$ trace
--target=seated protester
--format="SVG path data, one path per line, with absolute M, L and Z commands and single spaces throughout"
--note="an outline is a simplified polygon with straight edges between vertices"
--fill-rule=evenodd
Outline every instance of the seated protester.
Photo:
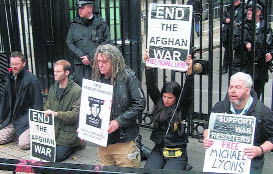
M 54 77 L 56 82 L 50 89 L 48 95 L 48 99 L 44 107 L 46 117 L 51 113 L 54 117 L 55 127 L 56 149 L 56 161 L 59 162 L 64 160 L 68 158 L 71 154 L 75 152 L 77 148 L 81 145 L 81 142 L 77 135 L 76 131 L 78 126 L 79 114 L 81 94 L 81 87 L 73 81 L 71 76 L 69 76 L 71 71 L 71 65 L 68 61 L 64 60 L 58 60 L 54 65 Z
M 260 102 L 255 91 L 251 89 L 253 83 L 252 79 L 250 75 L 242 72 L 238 72 L 231 76 L 228 90 L 228 94 L 226 98 L 222 101 L 216 103 L 211 112 L 218 113 L 223 113 L 241 115 L 252 116 L 256 116 L 256 123 L 254 137 L 254 141 L 253 145 L 254 146 L 250 145 L 244 149 L 244 154 L 247 158 L 251 159 L 251 163 L 250 174 L 260 174 L 262 173 L 265 157 L 264 159 L 264 154 L 271 151 L 273 148 L 273 120 L 272 111 L 266 106 Z M 204 139 L 203 144 L 204 148 L 207 149 L 213 145 L 214 141 L 208 137 L 210 132 L 206 129 L 203 134 Z
M 34 109 L 41 110 L 43 106 L 41 90 L 41 85 L 37 77 L 27 70 L 26 65 L 27 60 L 21 52 L 15 52 L 11 53 L 10 58 L 10 64 L 11 68 L 8 74 L 6 74 L 4 78 L 5 84 L 3 93 L 0 104 L 0 145 L 9 143 L 15 141 L 18 137 L 18 145 L 20 149 L 26 150 L 30 148 L 30 138 L 29 123 L 29 119 L 28 115 L 29 109 Z
M 146 75 L 147 91 L 151 98 L 155 104 L 153 111 L 153 116 L 152 120 L 154 127 L 150 138 L 155 144 L 155 145 L 145 164 L 144 168 L 155 169 L 183 170 L 187 169 L 188 160 L 186 147 L 187 149 L 188 137 L 186 132 L 185 134 L 185 122 L 188 111 L 192 102 L 192 85 L 193 81 L 192 70 L 192 61 L 191 56 L 188 56 L 186 62 L 188 66 L 187 77 L 184 87 L 183 92 L 180 86 L 177 82 L 172 81 L 165 84 L 160 92 L 155 81 L 156 78 L 154 69 L 146 66 Z M 148 54 L 146 53 L 143 59 L 148 60 Z M 169 152 L 171 151 L 175 152 L 174 156 Z

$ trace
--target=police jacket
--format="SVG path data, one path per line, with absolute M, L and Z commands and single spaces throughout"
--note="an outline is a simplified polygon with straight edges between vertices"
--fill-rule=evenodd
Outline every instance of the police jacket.
M 140 82 L 136 76 L 134 71 L 127 67 L 126 68 L 124 74 L 123 79 L 115 79 L 113 91 L 112 107 L 111 112 L 111 120 L 117 120 L 119 124 L 119 129 L 114 132 L 108 136 L 108 144 L 123 143 L 128 142 L 134 139 L 138 136 L 139 130 L 136 120 L 141 117 L 142 113 L 145 108 L 146 102 L 142 88 Z M 107 82 L 104 78 L 104 76 L 101 76 L 101 81 L 105 83 L 109 84 L 109 79 Z
M 263 104 L 261 104 L 261 112 L 259 117 L 260 118 L 256 117 L 256 125 L 254 137 L 254 146 L 258 146 L 262 144 L 266 141 L 270 141 L 273 145 L 273 114 L 271 110 Z M 224 100 L 217 103 L 215 105 L 212 110 L 212 112 L 219 113 L 227 113 L 231 114 L 230 107 L 230 101 L 228 96 L 228 94 Z M 245 115 L 252 116 L 256 116 L 255 111 L 257 102 L 260 102 L 257 98 L 256 92 L 252 89 L 250 95 L 254 98 L 253 102 Z
M 12 72 L 6 74 L 5 79 L 5 85 L 4 90 L 1 101 L 0 110 L 0 123 L 2 123 L 0 129 L 5 127 L 12 122 L 14 126 L 15 130 L 17 136 L 21 135 L 23 132 L 29 128 L 29 118 L 28 114 L 30 109 L 42 110 L 43 104 L 41 92 L 41 85 L 37 77 L 30 72 L 24 69 L 18 74 L 16 80 Z
M 264 78 L 266 82 L 268 79 L 268 73 L 264 76 L 263 70 L 264 70 L 263 66 L 265 59 L 265 54 L 273 51 L 272 44 L 273 44 L 272 37 L 272 30 L 269 25 L 266 29 L 264 20 L 260 20 L 260 25 L 257 29 L 256 27 L 255 38 L 255 78 Z M 246 67 L 250 67 L 251 66 L 252 52 L 250 52 L 246 49 L 246 45 L 249 41 L 250 44 L 252 40 L 252 25 L 251 21 L 246 21 L 248 22 L 245 22 L 244 26 L 239 25 L 236 29 L 234 33 L 234 50 L 235 48 L 234 62 L 232 62 L 236 65 L 246 65 Z M 243 38 L 241 38 L 241 30 L 243 30 L 243 34 L 244 34 Z M 243 72 L 249 73 L 250 68 L 249 68 Z M 267 65 L 265 66 L 268 66 L 268 62 Z
M 51 88 L 50 88 L 47 101 L 44 107 L 44 111 L 49 109 L 53 111 L 57 112 L 57 116 L 54 117 L 55 131 L 55 135 L 56 143 L 57 145 L 70 146 L 74 146 L 79 145 L 78 143 L 80 142 L 76 132 L 78 126 L 79 116 L 80 105 L 81 93 L 81 87 L 77 84 L 69 77 L 69 80 L 67 85 L 64 89 L 60 97 L 58 99 L 57 94 L 57 88 L 59 84 L 57 81 Z
M 230 23 L 226 23 L 226 19 L 229 18 L 231 21 L 231 5 L 229 4 L 226 8 L 223 15 L 223 24 L 224 24 L 222 29 L 223 33 L 223 39 L 222 39 L 224 44 L 228 44 L 228 40 L 229 41 L 231 40 L 230 31 L 230 27 L 235 27 L 236 25 L 240 25 L 242 22 L 242 5 L 241 3 L 236 6 L 234 6 L 234 10 L 233 21 L 234 19 L 233 25 Z
M 87 19 L 78 17 L 73 20 L 69 30 L 68 33 L 66 42 L 69 49 L 73 52 L 76 57 L 74 60 L 75 65 L 76 64 L 82 64 L 81 58 L 79 57 L 86 56 L 87 56 L 89 60 L 92 60 L 96 49 L 98 45 L 107 43 L 110 41 L 110 37 L 109 28 L 106 22 L 101 18 L 95 15 L 93 15 L 92 19 Z
M 161 112 L 164 112 L 164 114 L 167 118 L 163 121 L 158 124 L 158 126 L 155 126 L 150 137 L 152 141 L 159 145 L 169 147 L 174 147 L 187 144 L 188 142 L 188 136 L 185 132 L 185 124 L 181 122 L 178 122 L 178 120 L 186 120 L 192 101 L 193 88 L 192 87 L 193 79 L 193 75 L 189 75 L 191 76 L 187 76 L 182 93 L 181 99 L 179 105 L 180 108 L 177 111 L 170 125 L 169 124 L 174 111 L 175 107 L 177 103 L 170 107 L 166 108 L 164 107 Z M 157 104 L 161 100 L 162 96 L 159 90 L 155 81 L 156 77 L 156 73 L 155 73 L 154 69 L 145 70 L 146 74 L 147 91 L 154 103 Z M 168 128 L 169 127 L 169 130 L 166 136 L 166 133 Z M 178 116 L 181 119 L 177 119 Z

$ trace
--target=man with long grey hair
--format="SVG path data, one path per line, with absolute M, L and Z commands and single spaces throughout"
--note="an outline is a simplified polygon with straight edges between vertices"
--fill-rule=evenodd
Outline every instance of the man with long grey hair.
M 224 113 L 240 115 L 252 116 L 256 116 L 256 125 L 254 137 L 254 144 L 244 149 L 244 153 L 251 161 L 251 174 L 258 174 L 262 173 L 263 166 L 264 162 L 264 154 L 272 150 L 273 148 L 273 114 L 271 110 L 266 106 L 258 100 L 257 95 L 255 91 L 251 89 L 253 83 L 252 79 L 250 75 L 242 72 L 239 72 L 231 76 L 227 97 L 222 101 L 217 103 L 212 110 L 212 112 L 219 113 Z M 203 134 L 204 138 L 203 145 L 204 143 L 204 148 L 208 148 L 212 146 L 214 140 L 208 139 L 208 128 Z
M 98 146 L 97 155 L 100 165 L 105 166 L 115 165 L 122 167 L 139 167 L 140 163 L 140 153 L 135 143 L 135 139 L 139 132 L 136 120 L 142 113 L 145 108 L 146 100 L 145 102 L 144 94 L 139 81 L 134 72 L 125 65 L 123 56 L 117 47 L 109 44 L 98 46 L 94 58 L 92 73 L 92 79 L 99 82 L 114 85 L 110 122 L 108 132 L 109 135 L 107 147 Z

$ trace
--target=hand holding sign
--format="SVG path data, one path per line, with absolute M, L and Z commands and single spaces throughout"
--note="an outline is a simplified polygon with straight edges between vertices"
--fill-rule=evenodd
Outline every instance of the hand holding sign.
M 119 128 L 119 124 L 118 121 L 114 120 L 111 120 L 110 123 L 108 131 L 108 134 L 110 134 L 114 132 Z
M 254 157 L 259 156 L 263 154 L 262 150 L 261 148 L 263 147 L 255 146 L 252 146 L 248 147 L 244 149 L 244 153 L 246 154 L 249 159 L 253 159 Z
M 192 56 L 190 55 L 188 55 L 186 61 L 185 60 L 187 67 L 188 65 L 187 75 L 191 75 L 192 73 L 192 67 L 193 63 Z M 147 49 L 144 54 L 144 57 L 143 57 L 145 64 L 147 62 L 149 58 L 149 53 Z M 150 68 L 150 67 L 146 65 L 146 69 L 149 70 Z
M 57 112 L 55 112 L 51 110 L 46 110 L 48 111 L 44 111 L 45 116 L 50 116 L 48 115 L 57 116 Z

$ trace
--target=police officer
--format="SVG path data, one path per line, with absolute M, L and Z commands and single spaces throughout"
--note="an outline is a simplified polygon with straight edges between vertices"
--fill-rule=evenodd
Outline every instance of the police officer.
M 230 24 L 231 20 L 231 15 L 232 17 L 231 10 L 231 5 L 227 6 L 223 16 L 223 24 L 224 24 L 222 29 L 223 33 L 223 45 L 225 49 L 224 54 L 223 66 L 222 73 L 223 74 L 227 73 L 229 66 L 229 62 L 231 58 L 232 50 L 231 48 L 230 50 L 231 39 L 230 28 L 232 27 L 232 24 Z M 241 23 L 242 19 L 242 6 L 240 0 L 234 0 L 234 23 L 233 25 L 237 25 Z
M 268 80 L 269 76 L 268 75 L 268 66 L 272 58 L 273 45 L 272 36 L 272 30 L 269 25 L 265 29 L 265 22 L 262 16 L 263 5 L 260 3 L 256 3 L 256 12 L 255 19 L 256 23 L 255 38 L 254 45 L 251 45 L 252 37 L 252 15 L 252 0 L 247 6 L 247 15 L 246 21 L 242 27 L 242 25 L 238 25 L 235 30 L 234 35 L 234 49 L 235 51 L 233 65 L 233 74 L 240 71 L 250 74 L 253 65 L 251 63 L 252 56 L 254 51 L 255 55 L 255 59 L 254 84 L 254 89 L 257 94 L 258 98 L 259 99 L 262 92 L 265 84 Z M 243 30 L 244 35 L 245 36 L 241 37 L 241 30 Z M 266 66 L 264 65 L 266 61 Z
M 92 60 L 96 49 L 98 45 L 110 42 L 110 37 L 109 28 L 106 22 L 102 18 L 97 16 L 94 12 L 94 0 L 88 1 L 81 1 L 79 0 L 77 4 L 79 9 L 79 16 L 73 20 L 68 33 L 66 42 L 69 49 L 73 52 L 74 56 L 74 66 L 75 82 L 82 86 L 82 78 L 91 79 L 91 71 L 92 73 L 91 66 Z

